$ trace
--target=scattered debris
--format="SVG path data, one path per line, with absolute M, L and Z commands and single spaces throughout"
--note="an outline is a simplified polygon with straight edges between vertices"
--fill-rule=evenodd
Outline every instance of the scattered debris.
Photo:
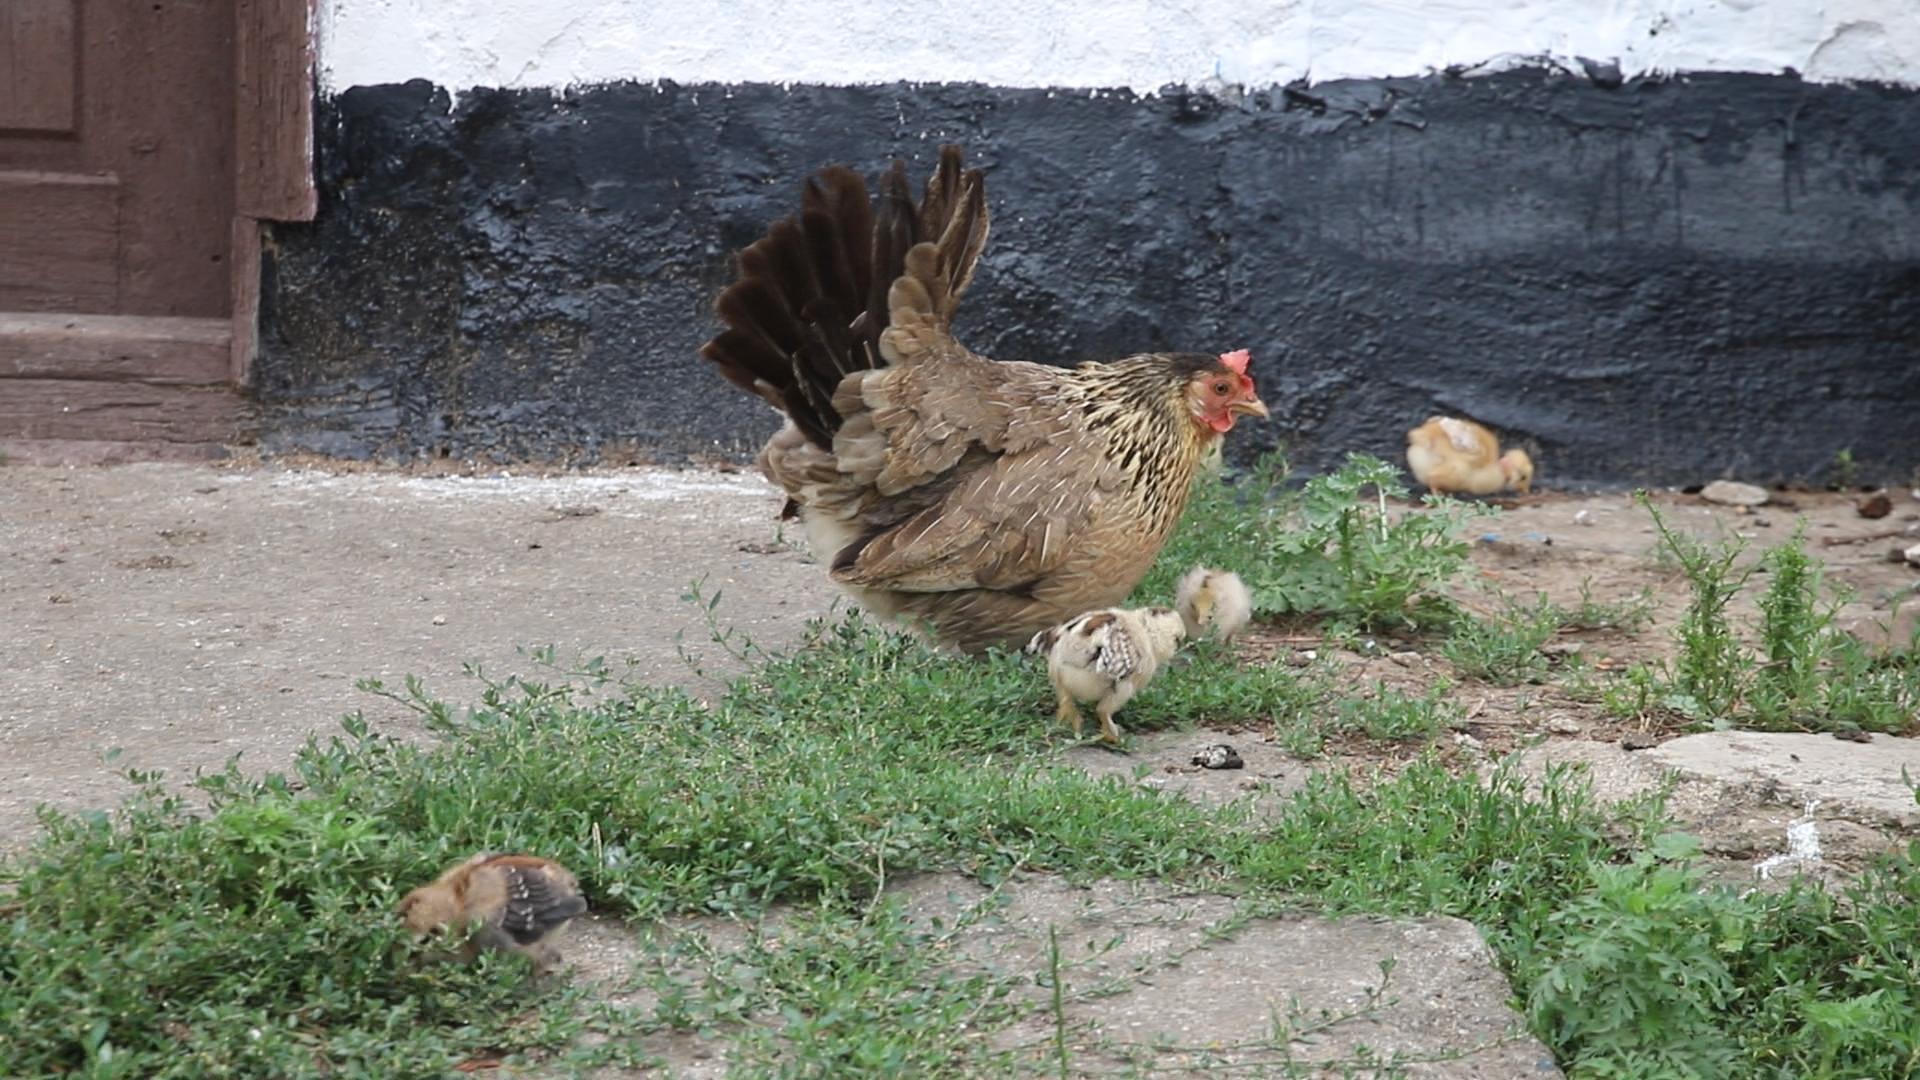
M 156 531 L 158 536 L 172 546 L 183 546 L 202 543 L 208 539 L 208 533 L 203 529 L 175 529 L 167 528 Z
M 603 508 L 597 505 L 585 504 L 557 504 L 549 507 L 549 512 L 554 516 L 546 520 L 558 521 L 570 518 L 583 518 L 600 514 Z
M 1894 609 L 1890 616 L 1860 615 L 1844 622 L 1840 629 L 1860 643 L 1870 656 L 1882 659 L 1911 652 L 1920 633 L 1920 602 L 1910 599 Z
M 1702 499 L 1716 504 L 1749 508 L 1767 503 L 1769 498 L 1768 492 L 1759 486 L 1724 480 L 1718 480 L 1704 486 L 1699 494 Z
M 790 546 L 784 543 L 776 542 L 742 542 L 737 545 L 737 550 L 745 553 L 765 555 L 779 554 L 791 550 Z
M 1192 757 L 1191 763 L 1205 769 L 1218 770 L 1241 769 L 1244 765 L 1244 761 L 1231 745 L 1222 743 L 1206 746 Z
M 1892 507 L 1891 499 L 1886 492 L 1882 491 L 1856 503 L 1856 511 L 1862 518 L 1875 519 L 1883 518 L 1891 513 Z
M 123 560 L 115 563 L 117 568 L 129 570 L 153 570 L 184 569 L 193 565 L 169 555 L 160 554 L 138 559 Z
M 1851 536 L 1831 537 L 1822 537 L 1821 546 L 1837 546 L 1868 542 L 1895 537 L 1903 535 L 1903 530 L 1897 529 L 1884 529 L 1869 533 Z

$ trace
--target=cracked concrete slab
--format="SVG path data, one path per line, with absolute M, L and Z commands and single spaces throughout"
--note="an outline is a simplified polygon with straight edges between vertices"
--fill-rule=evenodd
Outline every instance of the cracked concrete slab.
M 886 889 L 927 939 L 920 946 L 947 958 L 942 968 L 962 978 L 985 975 L 1009 986 L 1019 1014 L 1012 1023 L 978 1033 L 996 1050 L 1013 1054 L 1016 1075 L 1057 1074 L 1063 1043 L 1069 1075 L 1294 1075 L 1402 1076 L 1432 1080 L 1506 1080 L 1562 1076 L 1549 1051 L 1529 1034 L 1509 1004 L 1511 989 L 1473 925 L 1453 918 L 1387 919 L 1252 911 L 1233 897 L 1142 881 L 1102 880 L 1081 884 L 1046 875 L 1020 875 L 991 888 L 963 875 L 930 872 L 897 880 Z M 644 969 L 667 967 L 677 980 L 697 980 L 698 966 L 666 954 L 674 940 L 693 940 L 725 972 L 754 932 L 777 940 L 791 932 L 778 908 L 757 929 L 720 919 L 688 919 L 637 930 L 599 919 L 582 922 L 565 947 L 575 978 L 597 984 L 608 1001 L 649 1009 L 655 992 L 633 989 L 634 975 Z M 654 1030 L 639 1041 L 671 1076 L 718 1076 L 727 1068 L 728 1027 L 697 1031 Z M 604 1080 L 650 1075 L 624 1068 L 596 1072 Z M 1060 981 L 1060 1012 L 1054 1008 L 1054 978 Z
M 1677 827 L 1699 837 L 1703 852 L 1718 863 L 1718 876 L 1729 879 L 1779 879 L 1803 873 L 1834 883 L 1875 857 L 1898 848 L 1920 823 L 1912 790 L 1901 778 L 1902 768 L 1920 781 L 1920 740 L 1875 735 L 1869 743 L 1847 742 L 1828 735 L 1723 731 L 1687 735 L 1641 751 L 1626 751 L 1617 744 L 1580 740 L 1548 740 L 1517 754 L 1515 765 L 1536 782 L 1554 765 L 1572 767 L 1585 777 L 1597 799 L 1612 803 L 1647 795 L 1671 783 L 1665 808 Z M 1811 840 L 1816 858 L 1790 858 L 1798 844 L 1803 848 Z

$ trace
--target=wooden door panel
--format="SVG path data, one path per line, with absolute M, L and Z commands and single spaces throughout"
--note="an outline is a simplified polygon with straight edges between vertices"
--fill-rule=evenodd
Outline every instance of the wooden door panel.
M 33 311 L 113 311 L 118 304 L 119 210 L 120 185 L 116 177 L 30 172 L 0 172 L 0 310 Z
M 75 0 L 5 0 L 0 5 L 0 129 L 69 134 L 75 129 L 78 63 Z

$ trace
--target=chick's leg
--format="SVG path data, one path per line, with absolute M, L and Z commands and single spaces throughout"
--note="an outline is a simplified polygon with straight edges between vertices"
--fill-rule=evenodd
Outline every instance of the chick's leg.
M 1057 692 L 1056 720 L 1070 725 L 1076 738 L 1081 736 L 1084 723 L 1084 717 L 1077 704 L 1071 696 L 1063 692 Z
M 1120 683 L 1097 704 L 1096 712 L 1101 724 L 1103 739 L 1112 744 L 1119 744 L 1121 740 L 1120 732 L 1113 718 L 1115 713 L 1127 703 L 1133 695 L 1135 689 L 1132 683 L 1124 681 Z

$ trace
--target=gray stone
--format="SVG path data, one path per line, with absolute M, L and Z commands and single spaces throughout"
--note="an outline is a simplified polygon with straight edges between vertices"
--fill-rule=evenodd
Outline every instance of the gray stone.
M 1920 809 L 1902 770 L 1920 783 L 1920 740 L 1878 735 L 1870 744 L 1849 743 L 1823 734 L 1722 731 L 1690 735 L 1663 743 L 1643 754 L 1654 763 L 1725 784 L 1762 784 L 1778 788 L 1780 799 L 1792 802 L 1819 800 L 1829 812 L 1858 820 L 1910 830 L 1920 826 Z
M 1877 855 L 1898 848 L 1920 822 L 1911 793 L 1899 777 L 1903 765 L 1920 780 L 1920 741 L 1877 735 L 1870 744 L 1849 743 L 1826 735 L 1716 732 L 1685 736 L 1635 753 L 1615 744 L 1581 740 L 1550 740 L 1519 752 L 1508 759 L 1535 785 L 1555 766 L 1573 766 L 1600 803 L 1614 803 L 1651 793 L 1673 778 L 1665 809 L 1678 829 L 1696 835 L 1718 878 L 1732 884 L 1751 883 L 1764 865 L 1776 883 L 1795 874 L 1809 874 L 1828 882 L 1839 881 Z M 1818 860 L 1794 859 L 1790 831 L 1797 821 L 1819 848 Z
M 1723 505 L 1749 508 L 1765 504 L 1769 500 L 1768 492 L 1759 486 L 1725 480 L 1718 480 L 1706 485 L 1700 492 L 1700 496 L 1707 501 Z
M 967 905 L 993 905 L 993 916 L 956 936 L 955 952 L 983 970 L 1013 976 L 1036 1011 L 996 1040 L 1031 1061 L 1036 1071 L 1055 1068 L 1049 929 L 1058 943 L 1069 1060 L 1074 1075 L 1133 1075 L 1147 1067 L 1157 1075 L 1287 1075 L 1287 1064 L 1320 1066 L 1330 1076 L 1368 1047 L 1383 1060 L 1400 1054 L 1402 1071 L 1363 1066 L 1346 1075 L 1466 1080 L 1561 1076 L 1549 1051 L 1528 1033 L 1508 1004 L 1512 990 L 1474 926 L 1453 918 L 1397 920 L 1300 916 L 1248 919 L 1229 897 L 1181 892 L 1159 884 L 1102 881 L 1083 888 L 1052 877 L 1020 880 L 996 898 L 968 879 L 933 874 L 901 885 L 915 912 L 953 924 Z M 1347 1017 L 1298 1040 L 1275 1039 L 1275 1029 L 1322 1022 L 1321 1010 Z M 1392 965 L 1383 987 L 1382 962 Z

